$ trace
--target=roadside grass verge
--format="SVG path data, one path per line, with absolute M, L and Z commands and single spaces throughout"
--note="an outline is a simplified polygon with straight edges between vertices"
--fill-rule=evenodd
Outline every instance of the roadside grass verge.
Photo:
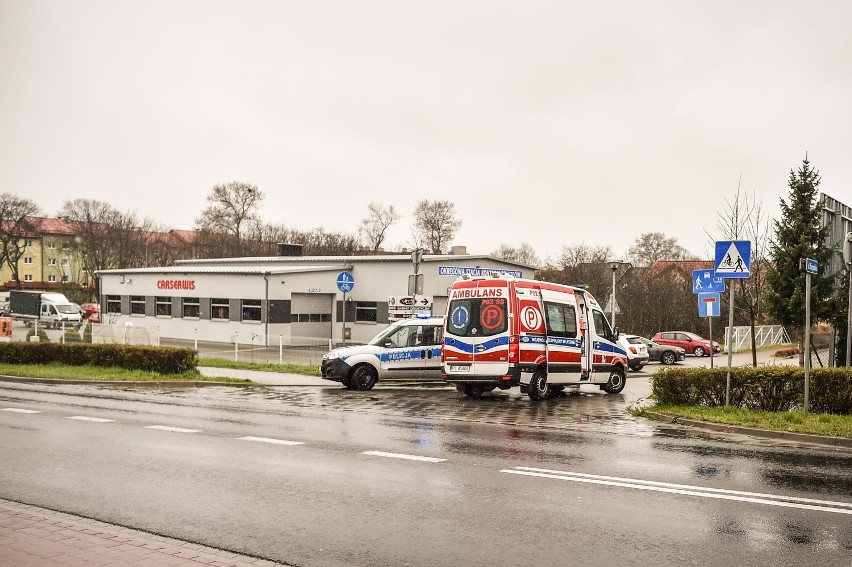
M 281 364 L 240 362 L 225 359 L 213 358 L 200 358 L 197 366 L 250 370 L 288 373 L 319 377 L 320 373 L 318 365 Z
M 187 371 L 177 374 L 162 374 L 137 370 L 130 370 L 112 367 L 82 366 L 65 365 L 60 363 L 40 364 L 8 364 L 0 363 L 0 374 L 10 376 L 51 379 L 91 381 L 152 381 L 187 382 L 185 381 L 236 383 L 252 383 L 247 379 L 205 377 L 196 370 Z
M 722 424 L 735 425 L 780 431 L 852 438 L 852 415 L 842 415 L 796 412 L 770 412 L 754 411 L 733 407 L 721 407 L 687 406 L 667 404 L 656 404 L 656 405 L 632 411 L 632 413 L 653 419 L 646 411 Z

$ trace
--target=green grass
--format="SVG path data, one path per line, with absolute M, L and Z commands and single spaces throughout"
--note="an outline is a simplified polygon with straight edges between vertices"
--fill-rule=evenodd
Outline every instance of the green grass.
M 288 373 L 319 377 L 320 373 L 318 365 L 283 364 L 239 362 L 225 359 L 211 358 L 200 358 L 197 366 L 251 370 Z
M 744 426 L 772 430 L 852 438 L 852 416 L 797 412 L 766 412 L 746 410 L 740 408 L 728 407 L 683 406 L 667 404 L 658 404 L 633 413 L 646 416 L 645 410 L 675 416 L 723 424 Z
M 35 378 L 93 381 L 167 381 L 182 382 L 187 381 L 237 383 L 250 383 L 251 380 L 231 378 L 212 378 L 203 376 L 195 370 L 177 374 L 170 374 L 166 375 L 136 370 L 130 370 L 111 367 L 77 366 L 64 365 L 60 363 L 42 364 L 8 364 L 0 363 L 0 374 L 4 375 Z

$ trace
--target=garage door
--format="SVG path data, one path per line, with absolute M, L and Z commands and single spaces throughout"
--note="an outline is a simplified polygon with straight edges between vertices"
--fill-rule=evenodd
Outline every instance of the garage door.
M 331 338 L 332 324 L 333 294 L 307 294 L 293 293 L 291 300 L 291 319 L 293 343 L 311 344 L 320 340 L 326 341 Z

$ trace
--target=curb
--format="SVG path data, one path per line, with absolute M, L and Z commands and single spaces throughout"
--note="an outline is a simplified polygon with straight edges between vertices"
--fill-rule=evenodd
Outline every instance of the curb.
M 83 385 L 102 385 L 163 386 L 172 386 L 176 387 L 189 386 L 203 387 L 210 386 L 257 387 L 265 385 L 251 382 L 242 383 L 238 382 L 191 381 L 147 381 L 97 380 L 99 381 L 89 380 L 56 379 L 44 378 L 32 378 L 16 376 L 0 375 L 0 381 L 7 382 L 31 384 L 60 384 Z
M 754 428 L 750 427 L 715 423 L 678 417 L 646 410 L 642 410 L 644 414 L 660 422 L 683 425 L 719 432 L 743 434 L 761 438 L 776 439 L 815 444 L 827 446 L 852 449 L 852 438 L 836 437 Z

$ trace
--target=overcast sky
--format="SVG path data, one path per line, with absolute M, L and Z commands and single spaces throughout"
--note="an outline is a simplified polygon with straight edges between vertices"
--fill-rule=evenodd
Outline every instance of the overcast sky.
M 453 243 L 467 246 L 470 253 L 489 253 L 501 243 L 531 242 L 541 256 L 555 258 L 564 244 L 609 245 L 621 256 L 641 232 L 661 231 L 695 254 L 711 257 L 706 231 L 715 232 L 717 213 L 734 195 L 739 181 L 775 215 L 791 169 L 799 167 L 806 152 L 822 176 L 822 190 L 849 205 L 852 197 L 852 1 L 735 2 L 402 1 L 64 1 L 0 0 L 0 191 L 28 197 L 54 216 L 66 200 L 79 197 L 103 200 L 174 228 L 190 229 L 213 185 L 234 180 L 255 184 L 266 193 L 264 219 L 302 229 L 322 226 L 331 231 L 355 231 L 370 201 L 394 205 L 404 215 L 389 237 L 391 247 L 410 243 L 413 205 L 421 198 L 452 200 L 463 225 Z

